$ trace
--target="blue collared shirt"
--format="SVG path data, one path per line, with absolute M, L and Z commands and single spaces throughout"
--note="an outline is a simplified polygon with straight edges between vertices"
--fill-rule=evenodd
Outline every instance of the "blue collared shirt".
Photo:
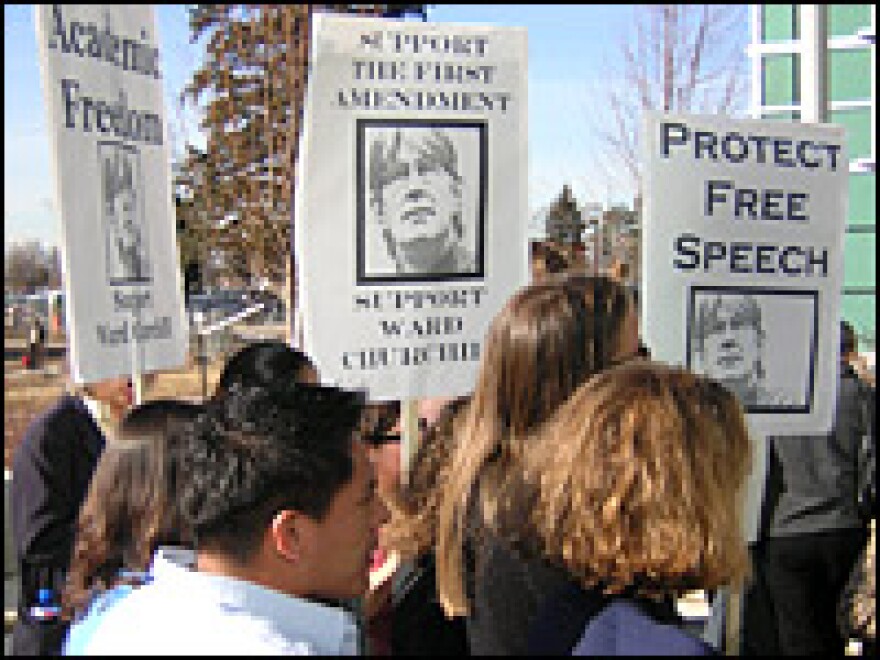
M 357 650 L 357 628 L 352 615 L 344 610 L 289 596 L 250 582 L 191 570 L 175 562 L 180 559 L 158 552 L 154 559 L 150 582 L 134 590 L 99 614 L 102 620 L 92 625 L 90 639 L 80 647 L 84 654 L 229 655 L 355 655 Z M 88 615 L 82 623 L 88 624 Z

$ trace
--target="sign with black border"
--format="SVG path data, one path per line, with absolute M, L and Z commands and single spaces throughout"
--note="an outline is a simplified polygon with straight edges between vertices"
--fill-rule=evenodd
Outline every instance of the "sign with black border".
M 295 181 L 293 231 L 299 313 L 292 336 L 316 363 L 323 382 L 364 390 L 374 401 L 459 396 L 473 391 L 489 324 L 513 292 L 528 282 L 527 40 L 524 28 L 428 23 L 318 14 L 312 22 L 311 65 Z
M 774 289 L 760 287 L 692 286 L 690 292 L 688 308 L 686 366 L 692 370 L 718 376 L 718 370 L 747 372 L 750 363 L 754 363 L 762 378 L 752 390 L 738 392 L 747 413 L 811 414 L 815 383 L 819 311 L 819 293 L 814 290 Z M 810 347 L 807 352 L 789 350 L 792 345 Z
M 488 174 L 488 130 L 485 122 L 434 120 L 411 120 L 357 119 L 357 284 L 389 284 L 411 282 L 467 280 L 482 279 L 485 273 L 485 226 Z M 441 268 L 433 268 L 431 264 L 421 270 L 407 271 L 396 268 L 394 251 L 399 250 L 390 222 L 383 223 L 382 218 L 403 214 L 403 209 L 390 207 L 386 199 L 383 206 L 370 184 L 380 177 L 371 176 L 371 166 L 380 158 L 370 157 L 371 152 L 401 134 L 403 142 L 429 138 L 434 134 L 448 136 L 454 158 L 456 194 L 460 200 L 461 210 L 458 217 L 453 217 L 448 227 L 440 227 L 448 234 L 451 247 L 465 255 L 464 259 L 440 262 Z M 470 177 L 463 171 L 467 163 L 476 164 L 470 168 Z M 407 132 L 415 133 L 408 141 Z M 375 185 L 379 192 L 385 186 Z M 376 207 L 383 207 L 380 214 Z

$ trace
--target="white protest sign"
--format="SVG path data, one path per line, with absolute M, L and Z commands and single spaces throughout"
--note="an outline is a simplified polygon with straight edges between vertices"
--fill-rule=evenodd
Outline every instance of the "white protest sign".
M 714 376 L 738 395 L 750 417 L 750 426 L 759 434 L 815 434 L 829 432 L 836 399 L 840 328 L 840 300 L 843 272 L 843 241 L 846 212 L 848 166 L 844 131 L 840 127 L 695 116 L 650 114 L 646 121 L 646 187 L 643 248 L 642 331 L 654 357 Z
M 156 26 L 152 5 L 36 5 L 37 37 L 47 109 L 57 206 L 62 222 L 62 252 L 71 378 L 76 382 L 91 382 L 115 376 L 177 367 L 184 363 L 187 339 L 164 123 L 162 79 Z
M 403 22 L 369 18 L 316 15 L 313 19 L 311 67 L 296 185 L 295 240 L 303 314 L 304 348 L 316 361 L 323 379 L 348 387 L 366 389 L 373 400 L 455 396 L 472 391 L 488 324 L 514 290 L 528 279 L 526 33 L 524 29 Z

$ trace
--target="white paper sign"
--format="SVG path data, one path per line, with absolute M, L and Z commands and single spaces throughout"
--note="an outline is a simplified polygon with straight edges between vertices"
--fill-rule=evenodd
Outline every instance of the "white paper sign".
M 36 29 L 47 109 L 57 204 L 62 221 L 62 254 L 71 376 L 75 383 L 92 382 L 119 375 L 179 367 L 184 363 L 187 339 L 171 191 L 157 32 L 152 5 L 36 5 Z
M 843 272 L 843 241 L 846 213 L 848 165 L 844 131 L 841 127 L 695 116 L 650 114 L 646 121 L 646 192 L 643 242 L 642 330 L 654 357 L 711 375 L 736 392 L 749 414 L 751 427 L 760 434 L 813 434 L 829 432 L 836 399 L 840 329 L 840 300 Z
M 402 22 L 360 17 L 314 16 L 311 68 L 296 186 L 295 241 L 303 313 L 304 347 L 315 360 L 325 381 L 368 390 L 371 399 L 380 400 L 460 395 L 472 391 L 488 324 L 513 292 L 528 279 L 526 33 L 524 29 Z

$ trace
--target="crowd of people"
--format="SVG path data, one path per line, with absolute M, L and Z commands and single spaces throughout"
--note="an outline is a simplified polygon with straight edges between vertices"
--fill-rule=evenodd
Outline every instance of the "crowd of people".
M 875 651 L 873 608 L 854 625 L 874 596 L 842 610 L 841 598 L 873 587 L 873 574 L 854 583 L 851 574 L 873 558 L 874 392 L 843 363 L 834 427 L 826 437 L 771 437 L 771 465 L 759 540 L 749 548 L 742 535 L 743 497 L 754 449 L 738 391 L 705 375 L 653 361 L 640 337 L 636 299 L 628 288 L 607 277 L 549 272 L 510 297 L 489 328 L 474 390 L 427 414 L 416 452 L 401 473 L 401 403 L 368 401 L 362 393 L 323 384 L 310 357 L 281 342 L 258 342 L 228 360 L 213 395 L 200 403 L 162 399 L 131 407 L 131 383 L 124 378 L 88 385 L 66 394 L 30 427 L 13 458 L 13 531 L 22 589 L 13 640 L 14 654 L 282 654 L 389 655 L 576 654 L 712 654 L 725 651 L 687 628 L 676 607 L 677 598 L 695 589 L 716 593 L 746 585 L 743 652 L 842 653 L 848 638 L 859 638 L 867 652 Z M 855 352 L 851 332 L 844 326 L 843 360 Z

